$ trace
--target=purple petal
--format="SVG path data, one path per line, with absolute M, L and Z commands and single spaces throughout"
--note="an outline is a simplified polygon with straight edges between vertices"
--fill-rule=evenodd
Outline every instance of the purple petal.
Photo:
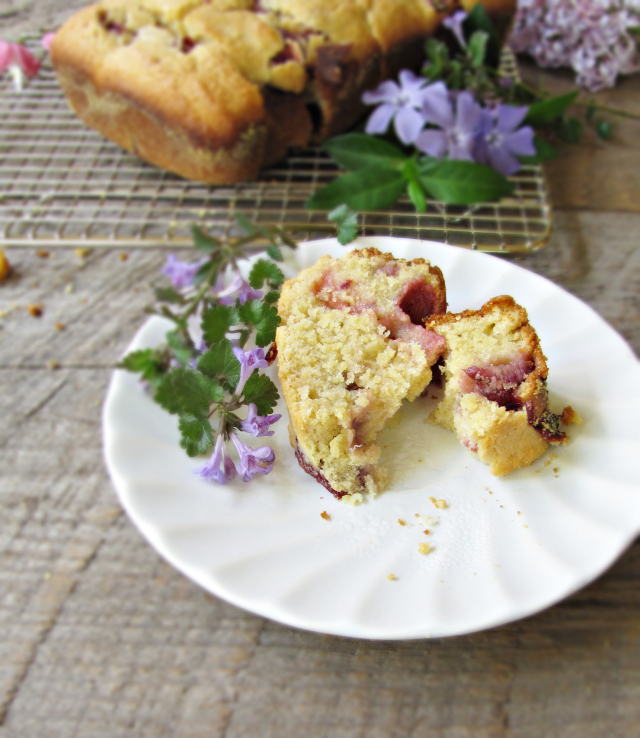
M 505 136 L 504 147 L 512 154 L 519 156 L 532 156 L 536 154 L 534 142 L 534 132 L 531 127 L 525 126 Z
M 528 106 L 515 107 L 508 105 L 499 105 L 497 109 L 497 130 L 501 133 L 505 134 L 510 133 L 516 129 L 522 123 L 528 112 Z
M 459 10 L 452 15 L 444 19 L 443 26 L 452 31 L 461 47 L 461 48 L 466 49 L 467 45 L 464 36 L 462 25 L 467 16 L 466 12 L 462 10 Z
M 397 98 L 401 91 L 399 86 L 392 80 L 384 80 L 375 90 L 364 92 L 361 98 L 362 102 L 368 105 L 387 102 L 391 102 Z
M 449 148 L 449 158 L 453 160 L 458 160 L 473 161 L 474 158 L 471 152 L 471 148 L 472 140 L 458 144 L 456 143 L 451 144 Z
M 422 114 L 425 122 L 434 124 L 445 129 L 450 128 L 454 122 L 453 110 L 446 87 L 442 81 L 429 86 L 423 90 L 423 101 Z
M 509 176 L 519 170 L 522 164 L 504 148 L 490 147 L 489 150 L 489 162 L 492 168 L 493 168 L 505 176 Z
M 395 131 L 399 139 L 406 145 L 413 143 L 424 126 L 424 121 L 420 112 L 411 107 L 403 107 L 397 113 L 394 120 L 394 125 Z
M 369 134 L 381 134 L 386 132 L 390 122 L 397 109 L 393 104 L 385 103 L 376 108 L 369 118 L 366 125 L 365 132 Z
M 400 85 L 403 93 L 413 94 L 425 86 L 426 82 L 425 78 L 417 75 L 410 70 L 402 70 L 399 74 Z
M 443 157 L 447 150 L 448 142 L 447 135 L 443 131 L 434 129 L 426 129 L 420 134 L 414 142 L 415 147 L 427 154 L 439 159 Z
M 456 121 L 459 132 L 469 134 L 474 132 L 480 115 L 480 108 L 470 93 L 463 92 L 458 95 L 457 102 Z

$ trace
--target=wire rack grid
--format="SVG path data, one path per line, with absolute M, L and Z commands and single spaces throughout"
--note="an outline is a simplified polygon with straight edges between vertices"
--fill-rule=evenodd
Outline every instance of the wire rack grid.
M 279 165 L 263 171 L 258 181 L 215 187 L 187 181 L 143 162 L 85 126 L 68 107 L 50 65 L 44 64 L 39 74 L 19 93 L 14 91 L 6 74 L 0 80 L 0 245 L 50 247 L 191 247 L 191 227 L 195 222 L 216 235 L 233 232 L 238 213 L 259 225 L 284 225 L 299 241 L 335 234 L 325 211 L 307 211 L 305 201 L 318 189 L 341 172 L 319 147 L 293 153 Z M 515 194 L 499 202 L 469 207 L 452 206 L 430 200 L 425 213 L 418 213 L 405 196 L 390 210 L 360 213 L 362 235 L 387 235 L 438 241 L 489 252 L 512 253 L 532 252 L 544 246 L 549 238 L 551 213 L 544 176 L 540 166 L 526 166 L 514 176 Z M 517 74 L 512 54 L 503 57 L 503 70 Z

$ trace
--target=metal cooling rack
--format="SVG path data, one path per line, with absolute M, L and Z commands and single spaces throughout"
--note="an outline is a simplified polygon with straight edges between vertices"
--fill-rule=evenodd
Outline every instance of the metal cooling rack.
M 190 227 L 195 222 L 214 233 L 230 233 L 239 212 L 258 225 L 286 225 L 300 240 L 332 235 L 335 231 L 323 211 L 307 211 L 303 205 L 313 192 L 341 172 L 318 147 L 292 154 L 278 166 L 264 171 L 258 181 L 223 187 L 213 187 L 187 181 L 142 162 L 86 127 L 69 109 L 50 66 L 46 65 L 21 93 L 14 92 L 7 74 L 0 79 L 0 245 L 51 247 L 191 247 Z M 468 208 L 429 201 L 426 213 L 418 214 L 407 198 L 402 199 L 390 210 L 361 213 L 362 235 L 386 235 L 434 240 L 489 252 L 516 253 L 533 251 L 544 246 L 549 238 L 551 213 L 543 172 L 539 166 L 524 167 L 512 180 L 516 187 L 514 196 L 495 203 Z M 503 70 L 517 74 L 512 54 L 503 56 Z

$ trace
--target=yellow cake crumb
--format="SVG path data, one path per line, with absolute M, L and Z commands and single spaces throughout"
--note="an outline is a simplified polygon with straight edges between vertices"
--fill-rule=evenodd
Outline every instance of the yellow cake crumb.
M 387 579 L 391 581 L 396 580 L 396 577 L 394 573 L 390 573 L 387 577 Z
M 330 515 L 325 511 L 324 511 L 319 515 L 325 520 L 330 520 Z
M 428 543 L 420 543 L 418 547 L 418 551 L 419 553 L 424 555 L 428 554 L 431 550 L 431 545 Z

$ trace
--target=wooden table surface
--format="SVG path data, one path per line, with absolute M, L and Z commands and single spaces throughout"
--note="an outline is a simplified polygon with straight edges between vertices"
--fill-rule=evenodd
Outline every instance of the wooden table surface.
M 58 250 L 41 259 L 33 249 L 7 249 L 16 274 L 0 286 L 0 638 L 0 738 L 149 736 L 222 737 L 456 738 L 627 737 L 640 735 L 640 546 L 636 542 L 603 577 L 555 607 L 523 621 L 467 637 L 399 642 L 372 642 L 307 633 L 256 617 L 209 595 L 161 560 L 132 526 L 118 503 L 102 462 L 100 408 L 114 363 L 144 319 L 142 312 L 167 254 L 159 250 L 129 250 L 125 261 L 118 251 L 94 251 L 81 260 L 72 250 Z M 592 306 L 640 352 L 640 124 L 626 121 L 616 126 L 614 140 L 605 144 L 590 136 L 580 146 L 566 146 L 548 171 L 555 209 L 552 241 L 545 250 L 513 261 L 554 281 Z M 0 37 L 11 38 L 40 27 L 56 27 L 81 1 L 1 0 Z M 600 98 L 638 112 L 640 81 L 636 77 Z M 566 87 L 568 76 L 544 76 L 549 86 Z M 42 302 L 44 315 L 32 318 L 25 307 Z

